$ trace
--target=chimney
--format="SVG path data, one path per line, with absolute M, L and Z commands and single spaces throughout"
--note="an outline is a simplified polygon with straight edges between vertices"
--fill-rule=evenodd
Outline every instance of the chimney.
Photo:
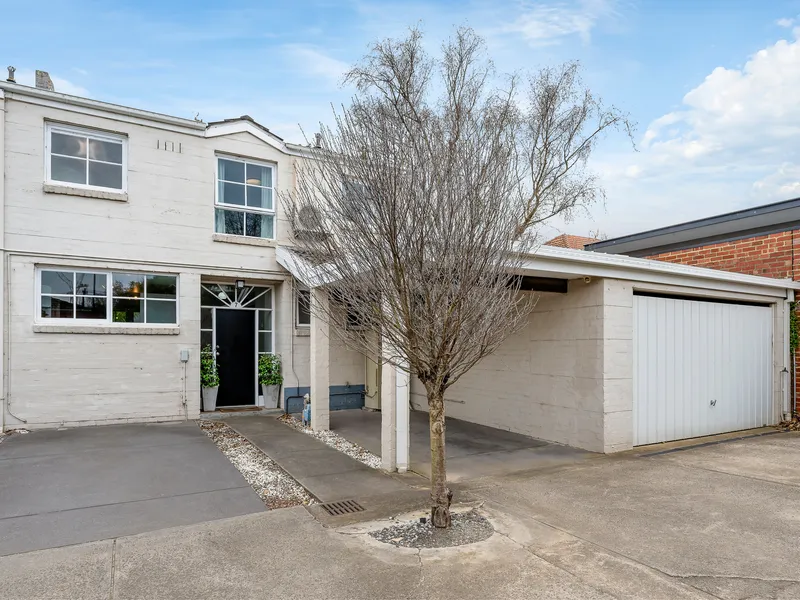
M 8 72 L 8 76 L 7 81 L 12 83 L 16 83 L 15 77 L 14 73 L 15 75 L 16 68 L 12 66 L 7 66 Z
M 42 89 L 51 91 L 55 91 L 53 83 L 47 71 L 36 70 L 35 75 L 35 88 Z

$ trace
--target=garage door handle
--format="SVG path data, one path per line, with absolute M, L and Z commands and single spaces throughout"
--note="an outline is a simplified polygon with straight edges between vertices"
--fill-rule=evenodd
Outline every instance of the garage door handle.
M 716 399 L 711 401 L 710 402 L 710 406 L 714 407 L 716 404 L 717 400 Z

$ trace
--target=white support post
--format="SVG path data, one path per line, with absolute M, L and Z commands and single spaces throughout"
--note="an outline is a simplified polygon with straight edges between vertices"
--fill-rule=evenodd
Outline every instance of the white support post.
M 397 383 L 397 371 L 393 365 L 383 362 L 381 366 L 382 371 L 381 390 L 381 468 L 387 471 L 397 471 L 397 403 L 396 399 Z
M 326 317 L 329 299 L 327 290 L 320 288 L 312 288 L 311 294 L 310 355 L 311 403 L 311 428 L 317 431 L 330 429 L 330 399 L 329 395 L 330 385 L 330 327 Z
M 402 370 L 395 368 L 396 378 L 396 465 L 398 472 L 404 473 L 408 470 L 410 462 L 410 378 L 408 373 Z

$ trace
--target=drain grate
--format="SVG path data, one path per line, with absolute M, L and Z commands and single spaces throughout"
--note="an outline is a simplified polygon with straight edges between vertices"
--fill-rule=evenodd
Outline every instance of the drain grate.
M 358 503 L 352 500 L 325 503 L 320 505 L 329 515 L 336 516 L 364 511 L 365 509 Z

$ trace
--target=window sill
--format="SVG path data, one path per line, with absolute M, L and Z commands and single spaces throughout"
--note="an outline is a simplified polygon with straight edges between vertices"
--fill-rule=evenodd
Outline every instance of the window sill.
M 255 246 L 266 247 L 277 247 L 277 241 L 270 239 L 250 237 L 227 234 L 214 233 L 212 236 L 212 240 L 216 242 L 221 242 Z
M 33 331 L 37 333 L 78 334 L 107 334 L 130 335 L 177 335 L 181 332 L 179 326 L 150 327 L 144 326 L 97 325 L 60 324 L 56 325 L 33 324 Z
M 123 202 L 128 202 L 128 194 L 124 192 L 115 192 L 91 189 L 79 188 L 66 185 L 52 184 L 45 183 L 43 187 L 44 192 L 48 194 L 56 194 L 77 196 L 81 197 L 101 199 Z
M 298 337 L 309 337 L 311 332 L 309 327 L 300 327 L 296 326 L 295 329 L 295 335 Z

